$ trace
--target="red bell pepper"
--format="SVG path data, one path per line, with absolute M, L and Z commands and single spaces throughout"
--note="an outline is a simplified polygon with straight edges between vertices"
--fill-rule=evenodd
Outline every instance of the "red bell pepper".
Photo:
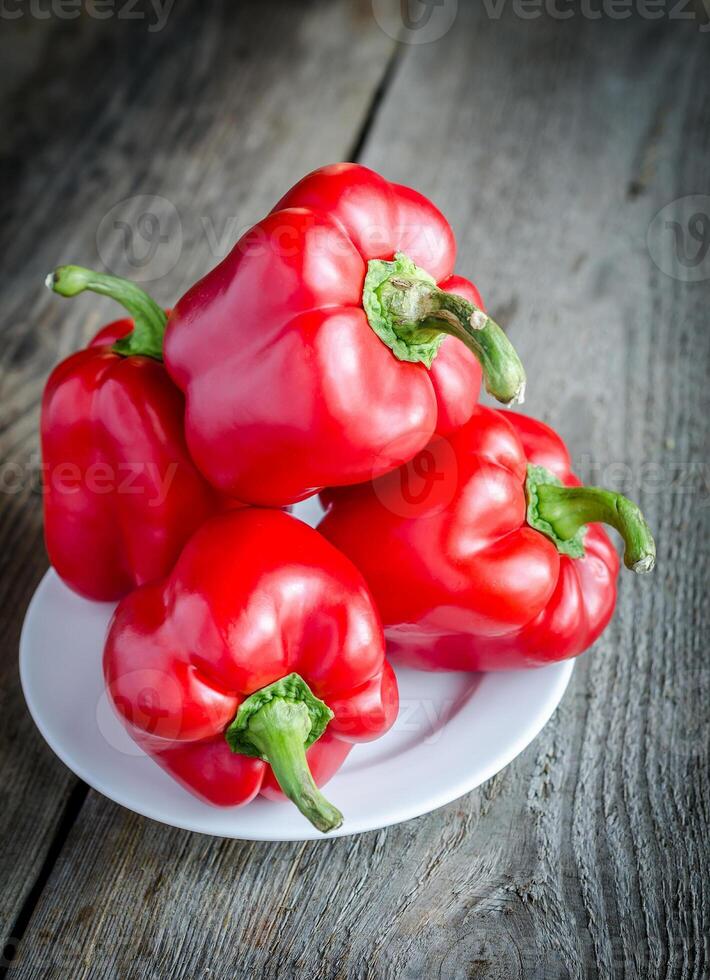
M 294 186 L 270 214 L 244 235 L 229 255 L 178 302 L 169 319 L 165 340 L 165 366 L 187 398 L 186 436 L 194 460 L 215 487 L 247 502 L 280 506 L 309 496 L 324 486 L 352 484 L 388 471 L 424 448 L 436 430 L 441 435 L 464 423 L 472 413 L 480 386 L 480 361 L 488 390 L 505 403 L 523 398 L 524 374 L 519 359 L 499 327 L 482 310 L 481 298 L 472 283 L 453 275 L 456 245 L 449 223 L 426 198 L 357 164 L 337 164 L 317 170 Z
M 64 581 L 74 590 L 91 599 L 108 601 L 120 598 L 136 586 L 162 577 L 169 571 L 188 537 L 218 505 L 218 496 L 199 473 L 188 455 L 184 437 L 184 399 L 159 362 L 166 314 L 131 282 L 65 265 L 48 278 L 48 286 L 65 297 L 89 290 L 117 299 L 133 316 L 105 326 L 87 347 L 58 364 L 47 382 L 42 403 L 41 430 L 44 484 L 45 539 L 50 561 Z
M 382 736 L 396 718 L 398 700 L 395 676 L 384 658 L 384 639 L 378 614 L 359 571 L 318 533 L 300 521 L 278 510 L 243 509 L 212 518 L 189 540 L 168 579 L 136 591 L 120 602 L 108 634 L 104 657 L 106 688 L 129 733 L 167 772 L 198 797 L 219 807 L 249 803 L 259 793 L 274 799 L 280 788 L 316 827 L 324 832 L 338 826 L 343 818 L 316 788 L 334 774 L 354 743 Z
M 547 426 L 529 417 L 478 407 L 470 421 L 450 438 L 436 440 L 409 465 L 361 487 L 336 489 L 324 496 L 329 510 L 318 529 L 361 568 L 383 618 L 389 650 L 408 664 L 422 669 L 489 670 L 538 666 L 578 655 L 598 639 L 614 610 L 619 559 L 599 521 L 616 527 L 625 541 L 625 565 L 640 573 L 653 568 L 656 545 L 639 509 L 622 495 L 594 487 L 582 487 L 571 472 L 569 455 L 561 439 Z

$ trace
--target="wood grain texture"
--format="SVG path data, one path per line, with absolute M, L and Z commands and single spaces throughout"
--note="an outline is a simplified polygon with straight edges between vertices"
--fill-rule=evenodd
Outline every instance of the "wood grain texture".
M 710 975 L 710 728 L 707 653 L 710 619 L 707 584 L 710 531 L 708 282 L 688 284 L 665 275 L 651 260 L 644 238 L 658 209 L 683 195 L 708 193 L 709 121 L 708 37 L 686 22 L 487 19 L 482 6 L 461 4 L 455 27 L 435 43 L 405 47 L 363 145 L 363 161 L 430 194 L 451 218 L 460 241 L 460 270 L 476 279 L 497 319 L 508 326 L 531 377 L 528 410 L 553 422 L 568 439 L 585 479 L 612 484 L 639 499 L 659 540 L 658 570 L 649 580 L 622 579 L 618 615 L 592 654 L 579 661 L 570 690 L 551 722 L 528 750 L 487 785 L 437 812 L 389 830 L 333 841 L 271 845 L 208 839 L 150 823 L 90 793 L 39 897 L 11 972 L 22 978 L 265 977 L 469 977 L 489 980 L 607 978 L 703 980 Z M 318 76 L 337 86 L 346 55 L 337 42 L 353 27 L 339 8 L 327 32 L 307 11 L 300 30 L 313 44 L 293 55 L 302 86 L 297 100 L 292 77 L 272 96 L 253 48 L 244 56 L 239 85 L 220 59 L 226 29 L 193 24 L 206 67 L 200 95 L 163 125 L 169 152 L 137 162 L 136 145 L 155 131 L 172 100 L 189 90 L 179 52 L 156 60 L 147 109 L 135 95 L 136 67 L 126 82 L 125 104 L 135 107 L 101 138 L 85 133 L 85 154 L 95 172 L 90 220 L 78 195 L 66 216 L 67 255 L 90 245 L 102 208 L 145 187 L 178 203 L 185 227 L 207 207 L 217 220 L 224 210 L 225 168 L 241 177 L 240 209 L 256 213 L 277 194 L 284 179 L 345 151 L 357 113 L 323 133 L 304 109 L 327 95 L 328 83 L 307 97 Z M 60 350 L 45 330 L 14 376 L 19 398 L 11 428 L 18 447 L 32 436 L 38 379 Z M 19 345 L 43 315 L 63 352 L 86 334 L 86 319 L 44 302 L 7 334 Z M 154 289 L 166 303 L 207 261 L 203 235 L 188 230 L 183 259 Z M 227 85 L 234 96 L 245 86 L 246 138 L 237 140 L 218 103 Z M 23 519 L 39 533 L 36 513 L 19 502 L 3 533 L 27 560 L 32 553 L 20 530 Z M 67 783 L 24 721 L 21 738 L 55 781 L 52 799 L 61 800 Z M 373 69 L 388 58 L 387 38 L 371 38 L 366 4 L 357 23 Z M 263 136 L 283 97 L 284 127 Z M 57 200 L 72 186 L 68 176 L 48 183 Z M 326 51 L 319 75 L 302 63 Z M 30 582 L 6 584 L 20 601 Z M 25 764 L 2 742 L 18 774 Z M 17 297 L 30 295 L 27 279 Z
M 0 104 L 0 120 L 6 139 L 0 161 L 4 192 L 0 208 L 0 257 L 2 290 L 0 367 L 2 490 L 0 497 L 0 794 L 0 882 L 0 928 L 5 942 L 52 849 L 53 838 L 81 804 L 73 777 L 48 751 L 27 714 L 19 687 L 17 649 L 22 616 L 46 564 L 42 542 L 37 425 L 42 386 L 52 366 L 118 313 L 116 307 L 97 298 L 66 304 L 43 289 L 45 274 L 60 262 L 74 261 L 141 278 L 159 299 L 169 304 L 198 274 L 217 262 L 239 228 L 253 222 L 294 179 L 326 160 L 346 158 L 393 53 L 394 44 L 357 5 L 342 3 L 181 3 L 174 8 L 164 31 L 150 33 L 144 20 L 30 20 L 2 22 L 0 81 L 9 97 Z M 141 211 L 138 194 L 160 195 L 151 208 L 168 222 L 172 241 L 181 235 L 183 248 L 173 255 L 170 243 L 161 243 L 150 261 L 139 261 L 150 253 L 137 233 L 137 265 L 119 234 L 101 234 L 103 216 L 135 224 Z

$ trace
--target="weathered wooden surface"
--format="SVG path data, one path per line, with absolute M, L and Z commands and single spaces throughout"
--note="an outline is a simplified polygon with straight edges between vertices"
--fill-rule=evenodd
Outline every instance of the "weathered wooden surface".
M 98 304 L 60 306 L 36 293 L 43 272 L 64 257 L 93 260 L 97 227 L 104 213 L 129 194 L 157 193 L 174 203 L 182 219 L 185 247 L 177 265 L 151 288 L 166 303 L 213 258 L 201 216 L 220 234 L 226 214 L 245 224 L 308 167 L 361 149 L 361 160 L 432 195 L 451 217 L 460 240 L 460 268 L 475 278 L 524 357 L 531 381 L 527 409 L 552 421 L 568 437 L 585 478 L 613 483 L 639 499 L 659 537 L 659 568 L 647 582 L 623 578 L 617 617 L 593 654 L 580 661 L 570 690 L 550 724 L 522 756 L 483 788 L 435 813 L 390 830 L 327 842 L 267 845 L 213 840 L 156 825 L 80 789 L 34 733 L 18 692 L 14 651 L 23 607 L 43 567 L 37 496 L 28 492 L 2 497 L 3 641 L 0 747 L 3 914 L 10 935 L 18 915 L 24 935 L 8 974 L 31 978 L 318 976 L 542 978 L 705 978 L 710 976 L 710 742 L 707 575 L 710 525 L 708 282 L 688 283 L 665 275 L 651 260 L 644 238 L 653 215 L 676 197 L 708 193 L 709 122 L 708 37 L 689 22 L 488 19 L 482 6 L 462 4 L 453 28 L 435 43 L 394 46 L 373 21 L 370 5 L 323 4 L 304 8 L 252 6 L 214 18 L 183 5 L 162 35 L 85 28 L 79 44 L 63 25 L 54 53 L 42 56 L 23 84 L 34 113 L 19 112 L 12 131 L 28 161 L 7 198 L 15 212 L 2 237 L 3 285 L 3 441 L 14 460 L 33 448 L 38 393 L 49 364 L 84 337 L 104 311 Z M 89 104 L 67 110 L 56 128 L 57 100 L 77 85 Z M 61 66 L 65 74 L 59 94 L 47 86 Z M 131 63 L 118 56 L 134 43 Z
M 0 529 L 2 660 L 0 664 L 0 840 L 0 922 L 3 942 L 21 932 L 34 901 L 33 886 L 52 863 L 54 837 L 63 838 L 85 794 L 68 771 L 47 750 L 28 715 L 18 686 L 17 643 L 26 605 L 46 565 L 41 533 L 41 502 L 37 480 L 38 412 L 42 386 L 51 367 L 117 314 L 107 302 L 63 303 L 42 288 L 47 271 L 67 260 L 93 265 L 109 260 L 117 274 L 157 275 L 177 257 L 160 246 L 151 265 L 130 269 L 120 248 L 97 254 L 97 232 L 106 213 L 128 221 L 136 214 L 131 204 L 114 206 L 135 194 L 160 194 L 167 217 L 178 212 L 183 245 L 175 266 L 149 286 L 167 304 L 219 257 L 235 232 L 267 210 L 292 179 L 327 160 L 348 157 L 396 46 L 360 8 L 341 3 L 254 4 L 181 4 L 174 8 L 165 31 L 149 33 L 143 20 L 0 20 L 0 76 L 11 97 L 0 105 L 4 135 L 0 246 L 3 296 L 0 382 L 2 483 Z

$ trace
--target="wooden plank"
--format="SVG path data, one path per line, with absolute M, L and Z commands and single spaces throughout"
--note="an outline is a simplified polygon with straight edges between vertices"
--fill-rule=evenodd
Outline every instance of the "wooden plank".
M 708 84 L 702 65 L 708 49 L 696 25 L 575 21 L 570 23 L 478 21 L 474 30 L 453 32 L 443 63 L 474 64 L 431 97 L 439 110 L 416 122 L 402 113 L 395 176 L 406 181 L 418 177 L 454 219 L 465 269 L 478 280 L 492 308 L 502 314 L 531 377 L 527 410 L 552 422 L 567 437 L 587 481 L 616 484 L 640 501 L 659 540 L 659 568 L 647 582 L 622 578 L 618 616 L 592 656 L 582 659 L 563 709 L 513 775 L 501 777 L 508 793 L 452 858 L 484 872 L 491 845 L 498 850 L 489 893 L 502 903 L 494 915 L 475 885 L 458 894 L 440 880 L 421 901 L 421 913 L 453 898 L 455 918 L 465 916 L 465 937 L 448 924 L 448 940 L 427 958 L 428 974 L 444 963 L 475 963 L 477 948 L 493 951 L 485 976 L 703 977 L 710 974 L 707 803 L 709 788 L 710 729 L 701 691 L 707 675 L 699 636 L 708 636 L 708 514 L 706 473 L 709 439 L 707 281 L 689 285 L 664 275 L 649 257 L 645 234 L 656 212 L 677 197 L 708 192 Z M 399 81 L 408 90 L 434 73 L 435 51 L 424 50 Z M 392 169 L 392 152 L 374 134 L 368 161 Z M 659 476 L 671 483 L 678 467 L 686 478 L 682 488 L 661 493 Z M 395 119 L 394 93 L 381 118 L 381 131 L 388 132 Z M 427 122 L 426 140 L 443 154 L 417 152 Z M 507 949 L 506 967 L 495 966 L 500 943 Z
M 482 6 L 462 5 L 455 26 L 439 42 L 408 47 L 364 146 L 364 161 L 431 194 L 452 217 L 461 243 L 461 270 L 475 277 L 524 356 L 531 380 L 529 410 L 554 422 L 569 439 L 585 477 L 619 483 L 629 465 L 626 490 L 639 498 L 659 536 L 659 567 L 653 580 L 622 580 L 618 617 L 593 654 L 580 661 L 571 690 L 546 730 L 516 762 L 479 790 L 441 810 L 396 828 L 338 841 L 274 845 L 211 840 L 151 824 L 91 794 L 41 896 L 18 958 L 18 977 L 116 977 L 353 976 L 530 978 L 667 977 L 700 980 L 708 974 L 708 714 L 703 698 L 703 638 L 708 635 L 707 568 L 709 510 L 698 486 L 662 494 L 649 480 L 646 463 L 689 469 L 708 457 L 707 283 L 689 285 L 667 277 L 652 263 L 645 245 L 646 228 L 656 211 L 674 197 L 706 190 L 708 79 L 702 60 L 705 40 L 690 23 L 485 19 Z
M 0 48 L 6 55 L 18 45 L 34 55 L 32 64 L 16 57 L 1 79 L 12 99 L 1 103 L 0 119 L 6 138 L 0 246 L 3 291 L 0 384 L 3 412 L 0 436 L 4 464 L 0 519 L 1 604 L 0 747 L 1 928 L 4 941 L 22 926 L 55 851 L 83 798 L 74 778 L 45 746 L 30 720 L 19 689 L 17 647 L 20 625 L 30 596 L 46 565 L 41 534 L 41 497 L 37 489 L 38 408 L 42 385 L 52 365 L 87 339 L 100 323 L 117 316 L 115 307 L 98 299 L 64 303 L 43 290 L 44 275 L 60 262 L 109 263 L 112 271 L 140 276 L 159 299 L 169 303 L 201 272 L 217 262 L 225 228 L 247 225 L 276 200 L 282 188 L 324 161 L 347 157 L 394 50 L 394 44 L 356 5 L 324 2 L 305 4 L 176 4 L 164 31 L 150 33 L 144 20 L 11 21 Z M 134 203 L 115 205 L 137 194 L 159 194 L 158 214 L 179 217 L 184 247 L 176 256 L 161 242 L 151 263 L 130 268 L 121 241 L 100 233 L 103 218 L 134 220 L 140 212 Z

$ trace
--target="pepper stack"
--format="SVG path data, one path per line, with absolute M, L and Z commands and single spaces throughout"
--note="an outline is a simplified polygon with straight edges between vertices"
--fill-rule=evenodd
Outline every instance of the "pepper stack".
M 523 400 L 526 378 L 519 358 L 471 282 L 455 274 L 455 238 L 445 217 L 423 196 L 356 164 L 336 164 L 307 175 L 167 314 L 133 283 L 74 266 L 59 267 L 47 284 L 63 297 L 90 291 L 117 299 L 131 317 L 105 327 L 88 347 L 60 364 L 48 380 L 42 408 L 46 543 L 51 562 L 67 585 L 90 600 L 120 600 L 105 643 L 104 672 L 110 700 L 135 741 L 188 790 L 214 805 L 233 806 L 284 794 L 323 833 L 339 827 L 343 817 L 320 792 L 355 743 L 384 735 L 396 718 L 398 702 L 395 675 L 385 655 L 424 670 L 493 670 L 533 667 L 579 654 L 594 642 L 613 615 L 619 559 L 600 523 L 621 533 L 626 566 L 639 573 L 654 567 L 654 542 L 638 508 L 616 492 L 579 485 L 561 439 L 541 421 L 478 405 L 480 385 L 506 406 Z M 315 531 L 283 508 L 319 493 L 327 514 Z

